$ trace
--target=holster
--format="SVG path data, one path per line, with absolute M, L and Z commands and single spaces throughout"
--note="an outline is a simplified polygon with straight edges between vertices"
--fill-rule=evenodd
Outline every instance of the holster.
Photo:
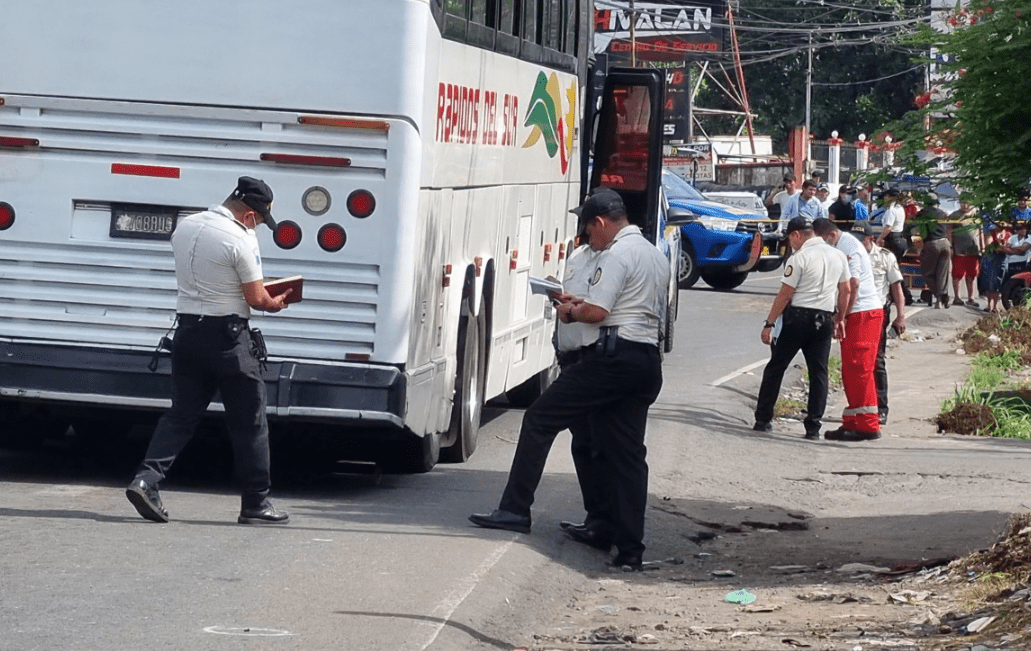
M 251 343 L 251 355 L 261 363 L 263 369 L 266 369 L 266 362 L 268 357 L 268 353 L 265 341 L 262 332 L 257 328 L 250 329 Z

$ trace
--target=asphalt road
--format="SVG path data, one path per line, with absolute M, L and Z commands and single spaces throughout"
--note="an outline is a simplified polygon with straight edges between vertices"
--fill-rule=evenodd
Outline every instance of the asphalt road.
M 292 514 L 286 527 L 248 527 L 235 524 L 239 503 L 217 446 L 195 449 L 162 494 L 173 521 L 162 526 L 141 520 L 124 498 L 126 476 L 99 465 L 66 440 L 34 451 L 0 451 L 0 650 L 123 650 L 136 649 L 509 649 L 532 642 L 531 633 L 554 621 L 575 594 L 603 569 L 605 556 L 564 539 L 556 523 L 582 516 L 566 435 L 558 439 L 534 508 L 534 534 L 526 536 L 471 527 L 466 516 L 496 507 L 514 447 L 522 412 L 488 407 L 478 450 L 468 464 L 439 467 L 426 475 L 310 474 L 292 465 L 289 441 L 276 447 L 274 501 Z M 777 275 L 756 275 L 731 294 L 714 292 L 704 287 L 682 292 L 675 351 L 666 358 L 664 391 L 652 411 L 649 427 L 652 502 L 688 498 L 730 505 L 746 502 L 805 508 L 825 516 L 871 518 L 892 510 L 913 514 L 933 513 L 950 489 L 973 499 L 973 507 L 1000 511 L 1019 504 L 1012 481 L 1030 459 L 1026 447 L 997 451 L 972 444 L 877 446 L 859 452 L 845 445 L 816 447 L 788 430 L 757 439 L 749 430 L 757 379 L 766 356 L 758 331 L 778 285 Z M 653 559 L 686 552 L 683 530 L 670 518 L 653 519 L 650 511 L 648 541 Z M 962 485 L 941 478 L 943 471 L 991 461 L 992 472 L 966 472 Z M 899 504 L 900 482 L 921 500 Z M 807 476 L 828 479 L 817 490 Z M 876 467 L 878 475 L 859 472 L 863 466 Z

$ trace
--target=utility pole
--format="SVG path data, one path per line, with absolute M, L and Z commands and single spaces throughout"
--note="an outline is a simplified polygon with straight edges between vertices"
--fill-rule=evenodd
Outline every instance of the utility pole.
M 812 42 L 813 34 L 811 30 L 808 33 L 808 62 L 806 86 L 806 105 L 805 128 L 805 146 L 806 156 L 805 165 L 808 167 L 811 156 L 810 134 L 811 122 L 811 103 L 813 66 L 812 61 L 813 51 Z
M 636 23 L 635 0 L 629 0 L 630 22 L 631 50 L 631 67 L 636 67 Z

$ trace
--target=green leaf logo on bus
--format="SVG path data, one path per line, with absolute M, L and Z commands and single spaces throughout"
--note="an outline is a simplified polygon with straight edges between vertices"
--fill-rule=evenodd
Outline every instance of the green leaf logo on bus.
M 567 171 L 572 154 L 574 133 L 575 107 L 577 88 L 575 80 L 565 91 L 566 99 L 563 103 L 562 91 L 558 77 L 554 72 L 548 77 L 544 72 L 540 72 L 537 79 L 523 126 L 533 128 L 522 148 L 528 148 L 535 145 L 542 140 L 550 158 L 554 158 L 556 154 L 560 155 L 561 170 L 564 175 Z M 564 105 L 569 107 L 565 114 L 561 112 Z

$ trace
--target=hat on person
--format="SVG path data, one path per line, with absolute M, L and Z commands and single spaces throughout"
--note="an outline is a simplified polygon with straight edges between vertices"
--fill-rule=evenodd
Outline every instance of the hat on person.
M 817 169 L 812 171 L 811 177 L 815 179 L 816 178 L 820 178 L 822 179 L 823 174 L 821 170 Z
M 890 196 L 895 197 L 899 196 L 899 192 L 898 188 L 894 187 L 889 187 L 882 192 L 882 197 L 888 197 Z
M 824 183 L 820 183 L 817 188 L 817 191 L 825 191 L 829 192 L 829 187 Z
M 811 222 L 806 217 L 796 216 L 789 221 L 785 231 L 785 236 L 797 231 L 808 230 L 812 230 L 813 227 Z
M 861 220 L 853 223 L 851 231 L 854 235 L 864 237 L 876 237 L 877 233 L 869 221 Z
M 839 194 L 854 194 L 858 191 L 856 187 L 848 185 L 843 185 L 839 187 Z
M 570 210 L 570 212 L 578 216 L 578 222 L 581 232 L 585 225 L 596 217 L 609 215 L 615 213 L 625 214 L 626 210 L 621 196 L 614 190 L 607 188 L 596 188 L 583 204 Z
M 794 174 L 790 172 L 783 174 L 782 182 L 795 182 L 796 178 Z
M 235 199 L 240 200 L 260 214 L 263 218 L 264 222 L 270 229 L 275 230 L 277 224 L 271 213 L 273 201 L 273 194 L 271 189 L 264 181 L 246 176 L 241 176 L 238 180 L 238 184 L 231 196 Z

